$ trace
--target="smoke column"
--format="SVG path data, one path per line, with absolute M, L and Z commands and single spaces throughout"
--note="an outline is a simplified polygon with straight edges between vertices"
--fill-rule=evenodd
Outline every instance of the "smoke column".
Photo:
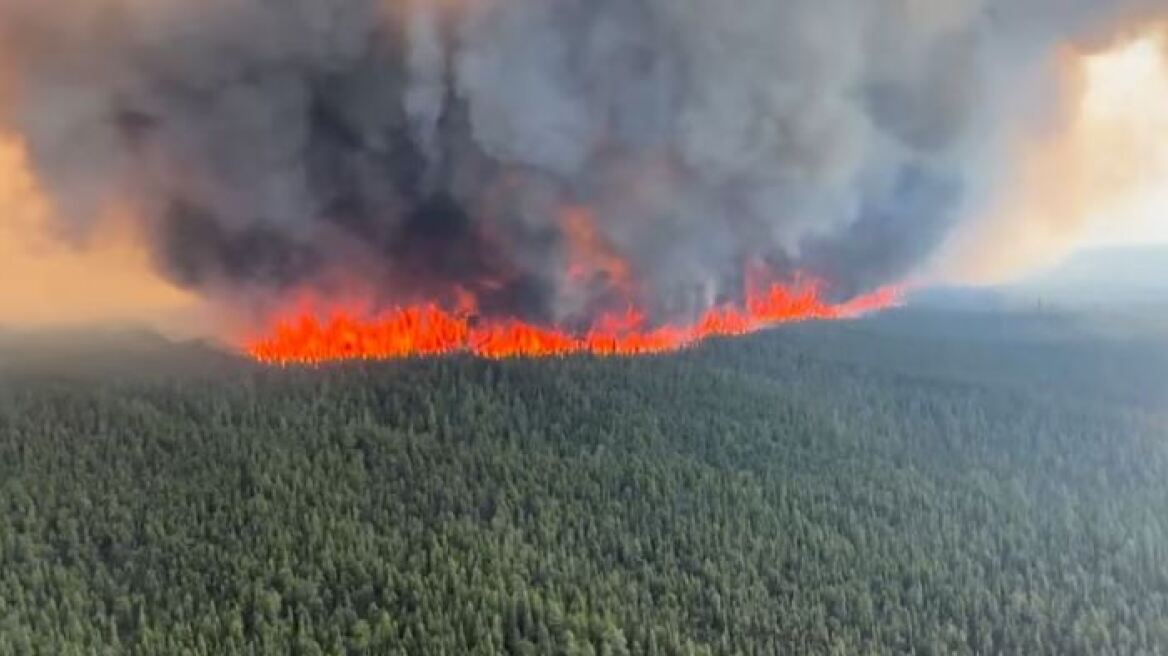
M 1018 144 L 1057 119 L 1066 96 L 1056 65 L 1059 51 L 1098 49 L 1165 13 L 1157 1 L 1013 0 L 305 0 L 4 0 L 0 7 L 0 131 L 18 138 L 61 231 L 83 241 L 112 207 L 131 217 L 157 271 L 170 283 L 230 307 L 259 311 L 298 293 L 358 295 L 373 307 L 473 295 L 478 312 L 559 324 L 583 321 L 631 296 L 655 318 L 697 317 L 725 300 L 742 297 L 748 267 L 826 280 L 834 297 L 845 299 L 914 276 L 1010 183 L 999 175 Z

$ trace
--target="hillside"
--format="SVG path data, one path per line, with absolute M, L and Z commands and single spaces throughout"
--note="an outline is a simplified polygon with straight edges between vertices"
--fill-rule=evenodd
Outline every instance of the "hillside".
M 81 376 L 10 369 L 0 383 L 0 653 L 383 654 L 624 654 L 919 653 L 1119 654 L 1168 652 L 1168 381 L 1168 341 L 1106 339 L 1054 316 L 904 311 L 861 323 L 796 326 L 668 357 L 490 362 L 459 358 L 299 369 L 259 369 L 205 349 L 217 367 L 194 374 L 174 362 L 148 377 L 102 372 L 99 385 Z
M 1066 303 L 1092 304 L 1145 303 L 1168 304 L 1168 245 L 1151 245 L 1145 246 L 1106 247 L 1080 252 L 1054 268 L 1039 273 L 1017 287 L 1022 290 L 1048 294 L 1055 300 Z
M 1079 252 L 1057 266 L 1037 273 L 1025 280 L 994 290 L 1000 304 L 1013 307 L 1050 309 L 1087 314 L 1094 319 L 1094 330 L 1121 336 L 1153 331 L 1168 337 L 1168 245 L 1107 247 Z

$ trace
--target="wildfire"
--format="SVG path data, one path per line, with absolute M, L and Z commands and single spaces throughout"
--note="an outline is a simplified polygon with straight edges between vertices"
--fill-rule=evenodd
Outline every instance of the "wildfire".
M 714 307 L 692 324 L 654 326 L 636 309 L 602 315 L 589 330 L 578 333 L 556 327 L 539 326 L 514 319 L 476 319 L 464 301 L 459 310 L 447 310 L 435 304 L 415 305 L 368 316 L 352 308 L 337 307 L 323 320 L 304 308 L 276 320 L 267 335 L 248 341 L 245 351 L 258 361 L 274 364 L 317 364 L 330 361 L 360 359 L 380 360 L 462 353 L 493 359 L 520 357 L 549 357 L 585 354 L 600 356 L 632 356 L 664 353 L 688 348 L 710 337 L 743 335 L 779 324 L 802 321 L 848 319 L 899 304 L 902 294 L 899 288 L 885 288 L 836 305 L 825 301 L 821 293 L 822 285 L 812 281 L 801 281 L 788 285 L 776 284 L 748 290 L 745 304 Z

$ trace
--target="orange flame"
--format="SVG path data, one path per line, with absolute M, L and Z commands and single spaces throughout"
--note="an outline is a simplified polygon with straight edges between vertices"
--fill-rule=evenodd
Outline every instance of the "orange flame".
M 336 307 L 323 322 L 304 308 L 277 320 L 266 335 L 246 342 L 244 350 L 257 361 L 274 364 L 317 364 L 330 361 L 360 359 L 380 360 L 467 352 L 483 358 L 548 357 L 587 354 L 598 356 L 632 356 L 664 353 L 688 348 L 710 337 L 743 335 L 779 324 L 802 321 L 847 319 L 900 304 L 903 290 L 891 286 L 837 305 L 823 301 L 819 282 L 800 281 L 791 285 L 773 284 L 761 290 L 752 284 L 743 307 L 729 305 L 712 308 L 691 325 L 648 326 L 644 314 L 633 308 L 624 313 L 603 314 L 590 329 L 582 333 L 531 324 L 515 319 L 475 321 L 466 309 L 449 311 L 431 303 L 390 310 L 371 317 L 351 308 Z

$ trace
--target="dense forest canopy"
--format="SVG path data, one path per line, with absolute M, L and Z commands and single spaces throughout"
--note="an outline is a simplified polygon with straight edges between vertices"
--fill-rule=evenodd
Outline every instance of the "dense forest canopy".
M 195 346 L 119 350 L 106 343 L 97 353 L 46 358 L 9 336 L 0 355 L 0 654 L 675 654 L 870 653 L 1165 654 L 1168 642 L 1168 338 L 1103 337 L 1057 316 L 908 311 L 854 324 L 798 326 L 659 358 L 490 361 L 461 357 L 303 369 L 265 369 Z

